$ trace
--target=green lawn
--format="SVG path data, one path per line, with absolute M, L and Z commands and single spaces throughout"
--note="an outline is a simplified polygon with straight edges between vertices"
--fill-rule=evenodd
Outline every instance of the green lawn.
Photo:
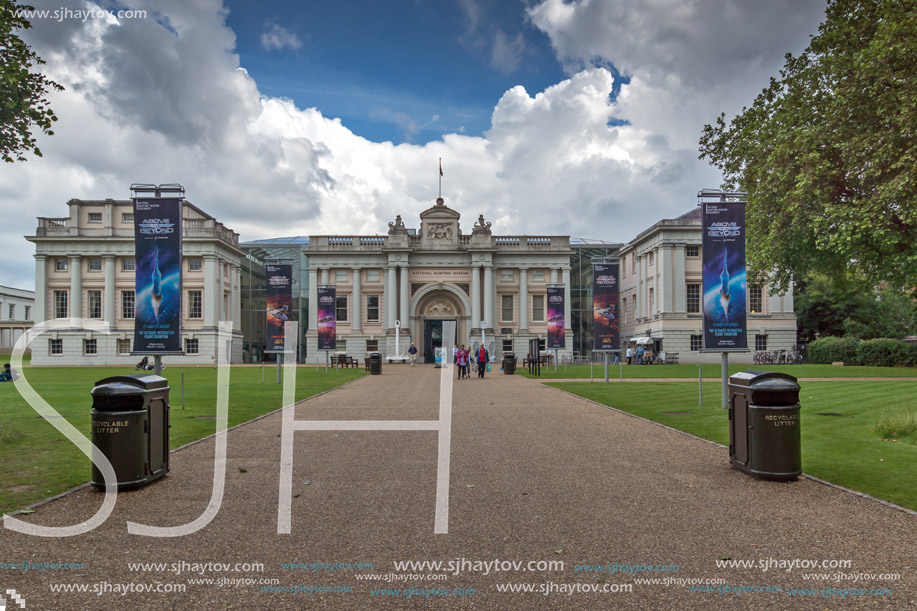
M 64 491 L 89 480 L 90 462 L 79 450 L 29 406 L 11 383 L 0 384 L 0 512 L 16 509 Z M 215 433 L 215 420 L 199 418 L 215 416 L 217 370 L 213 367 L 169 367 L 162 373 L 170 380 L 171 428 L 170 445 L 174 448 Z M 96 381 L 109 376 L 133 373 L 130 367 L 30 367 L 26 371 L 29 383 L 57 411 L 86 436 L 90 436 L 91 389 Z M 272 366 L 265 369 L 265 383 L 261 384 L 262 370 L 257 367 L 232 367 L 230 383 L 229 427 L 282 407 L 282 385 L 276 384 L 276 369 Z M 300 400 L 335 387 L 366 374 L 362 369 L 335 369 L 326 374 L 323 368 L 299 367 L 297 375 L 296 399 Z M 185 374 L 185 410 L 181 406 L 181 373 Z
M 917 368 L 902 368 L 851 366 L 813 365 L 756 365 L 729 363 L 729 375 L 746 370 L 770 371 L 786 373 L 798 378 L 815 378 L 820 377 L 833 378 L 870 377 L 917 377 Z M 704 378 L 719 378 L 721 374 L 721 364 L 643 365 L 623 365 L 623 378 L 684 378 L 697 379 L 700 366 Z M 582 365 L 558 366 L 556 374 L 553 367 L 541 367 L 541 378 L 590 378 L 590 365 Z M 595 379 L 604 379 L 604 364 L 594 364 L 592 373 Z M 619 365 L 609 365 L 609 379 L 619 379 Z M 529 375 L 527 367 L 521 367 L 521 360 L 516 372 L 526 377 L 536 377 Z
M 800 399 L 801 409 L 802 465 L 804 472 L 840 485 L 917 510 L 917 432 L 912 424 L 917 418 L 917 382 L 888 380 L 880 382 L 802 382 Z M 721 389 L 718 383 L 704 383 L 703 407 L 698 409 L 698 383 L 621 384 L 571 383 L 552 382 L 550 385 L 619 409 L 727 446 L 729 442 L 728 413 L 720 408 Z M 877 428 L 883 416 L 911 422 L 910 434 L 885 437 Z M 665 414 L 665 412 L 690 411 L 690 414 Z M 721 460 L 729 461 L 725 449 Z M 837 417 L 818 414 L 842 414 Z

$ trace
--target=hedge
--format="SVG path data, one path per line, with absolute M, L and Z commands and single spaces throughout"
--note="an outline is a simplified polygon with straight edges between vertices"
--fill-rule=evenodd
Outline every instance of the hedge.
M 810 362 L 816 364 L 830 364 L 834 362 L 843 362 L 849 364 L 859 364 L 857 353 L 858 340 L 851 338 L 825 337 L 814 341 L 807 345 L 807 349 L 808 357 Z
M 867 340 L 859 340 L 851 338 L 827 337 L 812 341 L 807 348 L 809 362 L 817 364 L 828 364 L 840 361 L 850 365 L 861 364 L 871 366 L 917 366 L 917 344 L 912 344 L 901 340 L 884 338 Z

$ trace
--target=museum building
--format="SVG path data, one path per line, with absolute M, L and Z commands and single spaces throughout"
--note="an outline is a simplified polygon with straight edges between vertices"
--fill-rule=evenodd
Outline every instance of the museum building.
M 529 338 L 546 338 L 547 287 L 552 284 L 565 287 L 565 348 L 557 352 L 562 356 L 571 352 L 570 283 L 571 246 L 569 236 L 496 235 L 482 214 L 469 232 L 461 228 L 460 214 L 439 198 L 433 206 L 420 213 L 420 228 L 408 228 L 399 216 L 390 224 L 387 235 L 346 236 L 342 235 L 310 236 L 306 253 L 308 260 L 308 302 L 315 305 L 319 286 L 336 288 L 337 351 L 359 357 L 378 350 L 387 356 L 403 356 L 413 341 L 423 362 L 432 362 L 434 347 L 440 343 L 444 321 L 456 322 L 456 343 L 470 345 L 483 341 L 494 358 L 511 349 L 522 356 L 527 352 Z M 324 362 L 324 355 L 317 350 L 316 308 L 310 307 L 306 334 L 308 362 Z
M 58 218 L 39 217 L 36 234 L 25 238 L 35 244 L 35 292 L 33 314 L 35 324 L 52 319 L 85 319 L 108 323 L 110 334 L 76 328 L 49 331 L 31 342 L 32 365 L 123 365 L 136 363 L 142 357 L 132 354 L 136 297 L 133 204 L 131 200 L 72 200 L 68 202 L 70 216 Z M 242 341 L 240 305 L 241 260 L 245 253 L 239 248 L 239 235 L 189 202 L 184 201 L 182 226 L 182 346 L 185 356 L 163 357 L 167 364 L 214 364 L 218 321 L 233 320 L 232 361 L 242 362 Z

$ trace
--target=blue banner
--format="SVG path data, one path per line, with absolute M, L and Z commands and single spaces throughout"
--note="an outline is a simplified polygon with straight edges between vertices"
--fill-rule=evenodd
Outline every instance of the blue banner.
M 135 235 L 135 325 L 133 352 L 148 354 L 170 354 L 181 353 L 181 324 L 182 316 L 181 293 L 182 229 L 182 200 L 175 198 L 163 199 L 133 199 Z
M 718 202 L 703 204 L 703 348 L 707 351 L 747 351 L 746 301 L 745 204 L 738 202 Z
M 620 337 L 618 305 L 619 301 L 619 286 L 618 282 L 619 264 L 593 264 L 593 317 L 594 351 L 611 351 L 620 349 Z
M 284 324 L 292 318 L 291 310 L 292 302 L 292 264 L 268 264 L 265 266 L 267 283 L 266 298 L 267 318 L 266 341 L 265 352 L 283 352 L 285 344 L 284 339 Z

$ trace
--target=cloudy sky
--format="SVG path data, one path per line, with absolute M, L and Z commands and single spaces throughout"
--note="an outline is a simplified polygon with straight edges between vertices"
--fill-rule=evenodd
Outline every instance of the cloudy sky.
M 696 157 L 701 128 L 723 111 L 730 117 L 747 105 L 782 65 L 784 53 L 802 51 L 824 15 L 824 0 L 372 0 L 255 2 L 242 0 L 129 0 L 120 3 L 31 0 L 37 9 L 53 11 L 47 18 L 35 17 L 25 38 L 46 61 L 45 72 L 67 89 L 50 97 L 59 118 L 54 136 L 39 139 L 44 157 L 0 166 L 1 285 L 34 288 L 33 246 L 21 236 L 34 234 L 38 216 L 63 217 L 70 198 L 129 198 L 130 183 L 182 183 L 190 200 L 241 234 L 243 240 L 324 233 L 383 233 L 397 213 L 412 227 L 437 196 L 439 158 L 443 158 L 443 197 L 462 214 L 466 231 L 482 213 L 497 233 L 558 234 L 625 242 L 657 220 L 678 215 L 694 206 L 698 189 L 719 186 L 720 176 Z M 146 10 L 143 17 L 84 16 L 87 9 Z

